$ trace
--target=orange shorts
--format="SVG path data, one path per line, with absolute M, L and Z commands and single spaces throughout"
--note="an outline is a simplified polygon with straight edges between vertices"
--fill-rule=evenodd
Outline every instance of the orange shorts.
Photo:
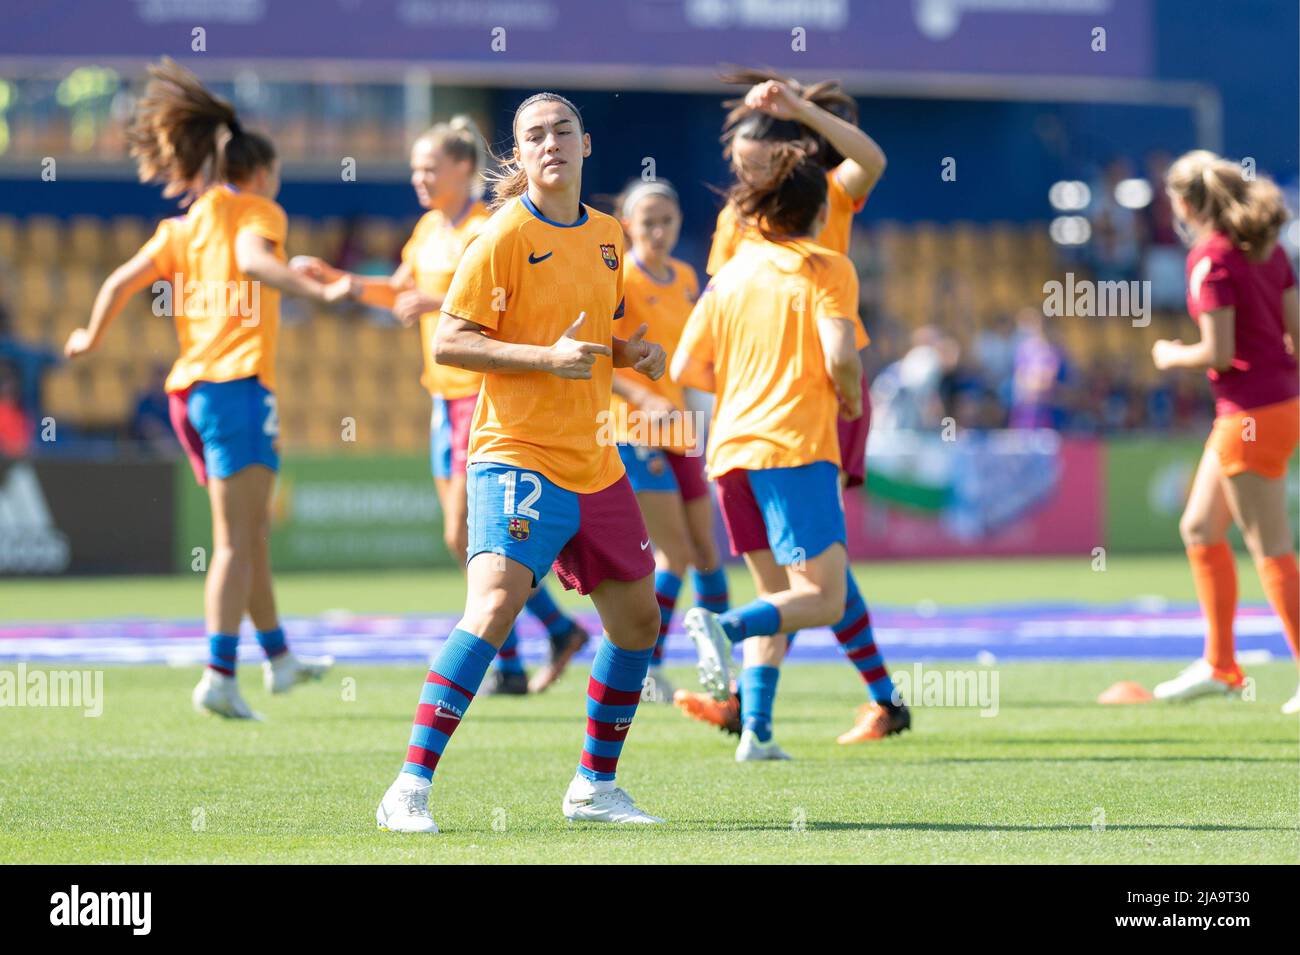
M 1291 457 L 1300 442 L 1300 398 L 1292 398 L 1285 401 L 1217 417 L 1207 443 L 1217 454 L 1223 473 L 1228 477 L 1248 471 L 1273 479 L 1284 478 Z

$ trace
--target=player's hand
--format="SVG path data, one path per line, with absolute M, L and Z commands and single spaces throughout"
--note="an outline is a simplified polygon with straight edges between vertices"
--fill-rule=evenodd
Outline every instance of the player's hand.
M 578 340 L 576 336 L 585 321 L 585 311 L 577 319 L 548 350 L 546 369 L 559 377 L 569 379 L 591 379 L 593 367 L 598 356 L 613 356 L 610 346 Z
M 853 380 L 852 384 L 837 385 L 835 390 L 838 403 L 840 416 L 846 420 L 853 421 L 861 417 L 863 410 L 861 380 L 859 376 Z
M 346 299 L 354 299 L 360 296 L 361 284 L 354 276 L 347 274 L 336 280 L 323 285 L 321 293 L 322 301 L 327 304 L 333 304 Z
M 86 354 L 95 348 L 96 344 L 88 328 L 81 327 L 73 330 L 64 346 L 64 356 L 70 359 Z
M 1163 371 L 1175 367 L 1173 363 L 1176 352 L 1184 346 L 1180 339 L 1168 340 L 1161 339 L 1155 342 L 1152 349 L 1152 359 L 1156 368 Z
M 329 269 L 326 263 L 318 257 L 305 255 L 295 255 L 288 263 L 289 267 L 298 273 L 318 281 L 326 281 Z
M 629 366 L 652 380 L 660 379 L 665 372 L 667 359 L 665 350 L 659 344 L 643 340 L 648 328 L 643 322 L 630 338 L 622 344 L 622 360 L 619 364 L 625 367 Z
M 752 86 L 745 96 L 745 106 L 783 120 L 799 120 L 806 102 L 794 93 L 787 84 L 777 81 L 768 81 Z
M 393 313 L 404 327 L 410 327 L 414 326 L 423 314 L 438 311 L 441 306 L 440 302 L 415 289 L 408 289 L 398 294 L 394 302 Z

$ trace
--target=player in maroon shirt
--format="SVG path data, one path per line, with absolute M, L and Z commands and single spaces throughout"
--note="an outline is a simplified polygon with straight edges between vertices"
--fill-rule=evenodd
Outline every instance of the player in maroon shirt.
M 1245 678 L 1236 661 L 1233 630 L 1237 593 L 1235 561 L 1226 533 L 1235 520 L 1257 568 L 1267 597 L 1282 621 L 1292 652 L 1300 656 L 1296 638 L 1300 616 L 1300 581 L 1287 509 L 1286 471 L 1300 435 L 1300 380 L 1295 349 L 1300 337 L 1295 274 L 1277 238 L 1289 216 L 1278 188 L 1267 178 L 1246 178 L 1241 166 L 1199 149 L 1181 156 L 1170 169 L 1166 184 L 1180 226 L 1194 240 L 1187 261 L 1188 309 L 1200 327 L 1201 340 L 1193 344 L 1167 340 L 1156 341 L 1152 355 L 1157 369 L 1205 368 L 1216 400 L 1216 418 L 1179 524 L 1207 625 L 1206 654 L 1179 676 L 1156 687 L 1157 699 L 1182 700 L 1239 690 Z M 1282 711 L 1300 713 L 1300 689 Z

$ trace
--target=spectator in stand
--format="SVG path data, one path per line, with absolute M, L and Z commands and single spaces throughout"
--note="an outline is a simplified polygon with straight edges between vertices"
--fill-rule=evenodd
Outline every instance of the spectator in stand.
M 1018 311 L 1016 319 L 1019 335 L 1015 354 L 1010 422 L 1011 428 L 1050 428 L 1056 426 L 1057 388 L 1065 370 L 1062 353 L 1045 335 L 1043 316 L 1039 308 L 1027 307 Z
M 8 363 L 0 363 L 0 457 L 22 458 L 30 451 L 33 439 L 33 421 L 24 410 L 19 400 L 20 384 L 16 369 Z
M 1099 182 L 1094 184 L 1092 205 L 1089 214 L 1092 226 L 1092 263 L 1098 281 L 1128 281 L 1137 279 L 1140 264 L 1142 224 L 1136 212 L 1119 204 L 1115 195 L 1116 185 L 1132 176 L 1131 166 L 1126 159 L 1116 158 L 1107 165 Z

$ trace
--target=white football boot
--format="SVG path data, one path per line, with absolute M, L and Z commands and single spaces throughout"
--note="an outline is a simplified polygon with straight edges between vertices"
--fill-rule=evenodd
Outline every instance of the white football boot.
M 701 686 L 715 701 L 724 702 L 730 697 L 730 670 L 731 644 L 715 613 L 695 606 L 686 612 L 683 622 L 687 635 L 693 640 L 698 656 L 697 667 Z
M 202 677 L 192 692 L 192 703 L 196 710 L 234 719 L 261 720 L 260 716 L 252 711 L 241 696 L 236 677 L 221 674 L 210 668 L 205 668 Z
M 736 762 L 776 760 L 792 760 L 791 756 L 782 749 L 773 739 L 765 743 L 760 741 L 755 733 L 751 730 L 743 730 L 739 744 L 735 753 Z
M 1154 688 L 1153 695 L 1156 700 L 1171 702 L 1187 701 L 1201 697 L 1216 695 L 1221 696 L 1236 692 L 1237 688 L 1215 678 L 1211 665 L 1202 657 L 1187 667 L 1174 678 L 1159 684 Z
M 675 692 L 675 688 L 666 675 L 663 665 L 651 665 L 648 670 L 646 679 L 643 685 L 642 701 L 664 704 L 672 704 Z
M 1281 713 L 1288 715 L 1295 715 L 1300 714 L 1300 687 L 1298 687 L 1295 694 L 1286 702 L 1281 706 Z
M 592 781 L 578 773 L 571 782 L 565 794 L 562 805 L 563 814 L 570 821 L 606 822 L 624 824 L 653 824 L 664 823 L 663 819 L 650 815 L 637 807 L 630 796 L 611 781 Z
M 377 825 L 381 830 L 412 833 L 438 833 L 438 828 L 429 811 L 428 804 L 431 782 L 409 773 L 402 772 L 390 786 L 376 810 Z
M 335 659 L 331 656 L 317 657 L 298 657 L 290 651 L 263 662 L 263 680 L 266 691 L 273 694 L 286 693 L 298 684 L 313 680 L 320 680 L 333 665 Z

